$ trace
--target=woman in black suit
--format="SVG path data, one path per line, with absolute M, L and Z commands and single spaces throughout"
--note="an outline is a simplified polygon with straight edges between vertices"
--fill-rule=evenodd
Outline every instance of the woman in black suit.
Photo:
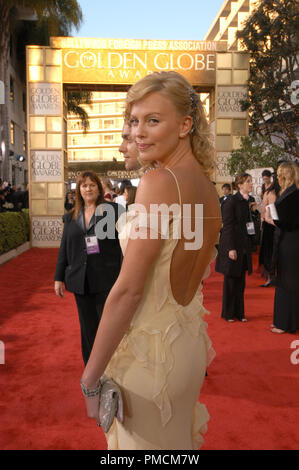
M 266 215 L 268 221 L 274 223 L 276 227 L 274 247 L 275 281 L 276 286 L 275 291 L 273 324 L 270 329 L 274 333 L 296 332 L 299 328 L 299 169 L 298 165 L 292 162 L 284 162 L 278 168 L 277 173 L 278 179 L 281 189 L 280 193 L 274 204 L 275 209 L 270 216 L 270 208 L 267 208 Z
M 227 199 L 222 209 L 223 226 L 221 230 L 218 253 L 216 261 L 216 271 L 224 274 L 222 309 L 221 317 L 232 323 L 236 319 L 244 322 L 247 321 L 244 315 L 244 295 L 246 270 L 250 275 L 252 271 L 252 257 L 251 259 L 252 245 L 251 239 L 254 235 L 254 225 L 252 219 L 250 207 L 249 194 L 252 190 L 253 185 L 251 175 L 244 173 L 236 177 L 235 183 L 238 188 L 237 193 Z
M 81 332 L 81 341 L 83 361 L 87 363 L 98 327 L 105 301 L 112 287 L 118 276 L 121 267 L 122 255 L 115 224 L 122 209 L 119 205 L 112 202 L 104 202 L 103 189 L 99 178 L 93 171 L 85 171 L 78 176 L 76 185 L 75 204 L 74 209 L 64 216 L 64 229 L 57 261 L 54 289 L 57 295 L 63 297 L 63 281 L 67 290 L 74 293 L 78 310 Z M 107 223 L 106 231 L 99 239 L 96 235 L 97 231 L 96 226 L 104 219 Z M 101 210 L 98 215 L 98 206 Z

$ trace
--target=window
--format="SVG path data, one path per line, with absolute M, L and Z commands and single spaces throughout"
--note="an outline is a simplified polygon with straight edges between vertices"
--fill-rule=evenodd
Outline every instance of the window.
M 102 114 L 114 114 L 115 112 L 115 103 L 103 103 L 102 106 Z
M 124 111 L 124 109 L 125 107 L 123 102 L 117 102 L 119 103 L 115 103 L 116 108 L 116 112 L 119 113 L 123 113 Z
M 82 125 L 81 121 L 77 121 L 69 120 L 67 121 L 68 127 L 68 129 L 71 130 L 82 130 Z
M 13 103 L 14 99 L 14 81 L 11 75 L 10 77 L 10 101 L 12 101 Z
M 10 127 L 10 140 L 12 145 L 16 144 L 15 143 L 15 123 L 12 121 L 11 120 Z
M 24 112 L 26 112 L 26 95 L 24 92 L 22 96 L 23 111 Z
M 107 120 L 104 120 L 104 127 L 105 129 L 109 129 L 110 127 L 110 129 L 114 127 L 114 121 L 113 119 L 109 120 L 105 119 Z
M 25 131 L 23 131 L 23 151 L 26 152 L 27 152 L 27 132 Z
M 107 144 L 112 143 L 114 139 L 114 135 L 110 134 L 106 135 L 104 135 L 104 143 Z

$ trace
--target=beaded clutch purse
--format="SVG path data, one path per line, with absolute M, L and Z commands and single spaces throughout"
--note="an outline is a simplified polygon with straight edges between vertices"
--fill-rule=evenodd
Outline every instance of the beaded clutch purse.
M 99 416 L 100 424 L 106 434 L 111 426 L 115 415 L 119 421 L 123 423 L 123 402 L 120 388 L 112 379 L 107 377 L 103 375 L 100 381 L 101 385 L 100 390 L 100 399 Z

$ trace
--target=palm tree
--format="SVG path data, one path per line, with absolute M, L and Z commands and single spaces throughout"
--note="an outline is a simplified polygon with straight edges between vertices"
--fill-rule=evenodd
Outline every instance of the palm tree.
M 72 28 L 78 29 L 82 21 L 82 12 L 77 0 L 0 0 L 0 80 L 4 81 L 5 75 L 4 71 L 7 65 L 10 41 L 10 36 L 16 31 L 18 25 L 22 19 L 22 14 L 25 8 L 28 15 L 28 10 L 32 12 L 32 19 L 36 19 L 37 30 L 45 36 L 41 39 L 49 41 L 50 36 L 60 35 L 65 36 L 70 35 Z
M 0 81 L 4 82 L 5 90 L 5 101 L 7 104 L 9 93 L 8 68 L 9 52 L 11 36 L 15 34 L 21 36 L 22 40 L 23 52 L 25 49 L 25 45 L 31 42 L 32 35 L 36 34 L 36 43 L 39 43 L 37 38 L 39 35 L 40 45 L 45 45 L 49 43 L 49 38 L 56 35 L 65 36 L 70 35 L 73 26 L 78 30 L 83 18 L 81 9 L 77 0 L 0 0 Z M 8 125 L 7 106 L 0 104 L 0 141 L 8 143 L 8 138 L 9 134 Z M 20 35 L 21 30 L 24 25 L 24 13 L 31 13 L 31 24 L 35 27 L 27 28 L 32 34 L 27 36 L 27 42 L 25 36 Z M 4 158 L 2 171 L 5 172 L 8 160 Z
M 20 18 L 22 13 L 31 11 L 38 23 L 46 22 L 49 30 L 49 35 L 69 35 L 73 27 L 78 29 L 82 21 L 82 12 L 77 0 L 0 0 L 0 22 L 1 26 L 0 33 L 0 60 L 7 55 L 10 37 L 10 35 L 13 31 L 13 27 Z
M 89 126 L 88 114 L 84 108 L 79 104 L 91 104 L 92 92 L 84 90 L 77 91 L 67 91 L 67 105 L 68 113 L 78 116 L 81 120 L 81 123 L 83 128 L 83 132 L 86 133 Z

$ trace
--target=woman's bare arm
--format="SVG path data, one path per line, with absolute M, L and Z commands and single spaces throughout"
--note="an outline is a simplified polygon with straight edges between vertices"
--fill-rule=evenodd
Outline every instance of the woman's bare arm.
M 92 351 L 82 377 L 82 382 L 89 388 L 94 388 L 97 384 L 115 350 L 119 344 L 128 328 L 141 300 L 147 278 L 154 261 L 158 255 L 163 241 L 159 238 L 154 240 L 149 237 L 146 239 L 129 239 L 120 274 L 115 284 L 111 290 L 106 302 Z M 141 204 L 149 211 L 149 201 L 156 203 L 164 202 L 168 203 L 167 188 L 165 184 L 165 179 L 170 177 L 160 170 L 154 175 L 147 174 L 143 177 L 137 192 L 136 203 Z

